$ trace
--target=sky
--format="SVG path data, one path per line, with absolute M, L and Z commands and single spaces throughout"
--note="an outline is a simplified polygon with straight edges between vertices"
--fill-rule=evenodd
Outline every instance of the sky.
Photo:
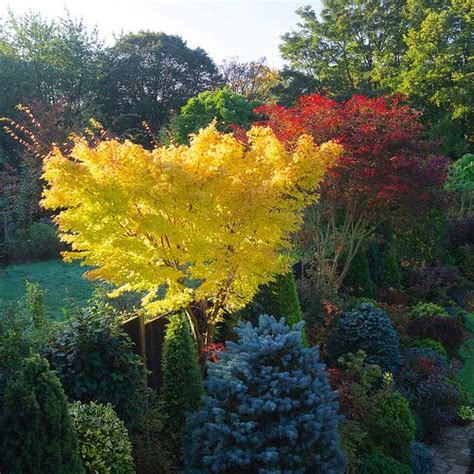
M 296 27 L 298 20 L 295 10 L 310 3 L 316 11 L 320 10 L 320 0 L 262 0 L 258 1 L 244 0 L 114 0 L 0 0 L 0 16 L 6 15 L 9 8 L 16 14 L 21 14 L 31 9 L 49 18 L 62 15 L 68 10 L 73 17 L 82 17 L 87 25 L 98 28 L 101 37 L 110 45 L 113 41 L 114 35 L 142 30 L 162 31 L 166 33 L 179 35 L 187 41 L 190 47 L 203 47 L 218 64 L 225 58 L 236 57 L 243 61 L 255 60 L 266 56 L 268 64 L 274 67 L 281 67 L 284 63 L 279 53 L 280 36 Z

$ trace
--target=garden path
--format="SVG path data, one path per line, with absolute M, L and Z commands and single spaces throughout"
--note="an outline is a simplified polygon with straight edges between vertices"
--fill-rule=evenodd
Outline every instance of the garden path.
M 433 446 L 435 467 L 433 474 L 472 474 L 474 471 L 469 469 L 470 460 L 470 456 L 468 443 L 470 434 L 474 428 L 474 424 L 472 422 L 470 425 L 462 427 L 460 426 L 452 426 L 446 431 L 437 444 Z

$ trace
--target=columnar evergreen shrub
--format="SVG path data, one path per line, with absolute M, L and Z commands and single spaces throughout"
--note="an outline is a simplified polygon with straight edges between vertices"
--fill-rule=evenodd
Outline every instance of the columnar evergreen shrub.
M 414 440 L 416 428 L 415 421 L 410 411 L 408 402 L 400 393 L 387 390 L 382 390 L 372 397 L 367 407 L 367 411 L 365 415 L 364 426 L 369 434 L 369 445 L 376 446 L 386 455 L 405 463 L 409 463 L 411 458 L 410 445 Z
M 290 329 L 281 319 L 279 323 L 272 316 L 262 315 L 259 319 L 259 324 L 256 328 L 250 323 L 241 323 L 236 330 L 239 341 L 227 343 L 227 352 L 221 353 L 218 362 L 208 364 L 208 375 L 205 385 L 207 392 L 201 408 L 189 417 L 185 459 L 187 472 L 237 472 L 241 473 L 288 472 L 301 473 L 305 472 L 342 473 L 344 469 L 344 457 L 339 447 L 337 404 L 335 400 L 336 394 L 330 389 L 324 367 L 320 362 L 317 348 L 304 348 L 300 336 L 301 324 Z
M 382 271 L 381 275 L 381 279 L 379 283 L 381 287 L 390 288 L 401 289 L 401 278 L 396 249 L 393 245 L 386 244 L 381 251 L 381 267 Z
M 290 326 L 294 324 L 299 323 L 302 319 L 302 313 L 297 291 L 295 279 L 293 272 L 290 272 L 284 275 L 277 275 L 273 282 L 263 286 L 261 288 L 250 305 L 241 312 L 243 318 L 250 321 L 255 325 L 258 325 L 259 317 L 262 314 L 267 314 L 273 316 L 277 319 L 284 318 L 286 323 Z
M 352 295 L 371 297 L 374 295 L 374 284 L 370 275 L 368 259 L 366 251 L 361 251 L 356 254 L 351 263 L 348 271 L 344 279 L 344 285 Z
M 356 473 L 359 474 L 412 474 L 409 466 L 400 462 L 393 458 L 385 455 L 378 450 L 375 450 L 361 457 Z
M 163 440 L 168 448 L 175 454 L 179 453 L 183 437 L 185 433 L 186 413 L 194 411 L 199 407 L 202 393 L 202 383 L 199 363 L 197 359 L 196 348 L 191 332 L 189 324 L 184 314 L 176 314 L 170 317 L 166 332 L 162 358 L 163 378 L 163 385 L 161 391 L 161 398 L 166 417 L 163 432 Z
M 135 473 L 132 455 L 132 446 L 128 438 L 128 434 L 123 422 L 118 417 L 110 404 L 105 405 L 92 402 L 85 404 L 77 402 L 70 406 L 70 412 L 79 442 L 79 449 L 86 473 L 106 473 L 131 474 Z
M 16 306 L 4 312 L 0 312 L 0 412 L 3 399 L 3 395 L 7 382 L 20 367 L 23 360 L 30 355 L 40 349 L 44 342 L 47 333 L 48 327 L 44 317 L 44 310 L 42 304 L 42 292 L 36 284 L 31 283 L 27 283 L 25 296 L 20 300 Z
M 379 365 L 383 370 L 396 371 L 401 362 L 400 346 L 399 337 L 385 311 L 369 303 L 362 303 L 353 309 L 342 314 L 336 323 L 334 330 L 329 342 L 329 350 L 332 358 L 336 360 L 342 355 L 350 352 L 355 353 L 360 350 L 364 351 L 367 355 L 367 363 Z
M 0 432 L 1 436 L 0 447 L 0 471 L 7 473 L 33 473 L 37 474 L 64 473 L 72 474 L 84 472 L 78 449 L 78 442 L 72 421 L 68 412 L 68 406 L 65 394 L 57 377 L 50 369 L 46 360 L 34 355 L 24 360 L 22 366 L 11 378 L 6 388 L 3 409 L 0 419 Z
M 411 443 L 411 468 L 412 474 L 431 474 L 434 468 L 434 464 L 433 453 L 425 444 L 415 441 Z

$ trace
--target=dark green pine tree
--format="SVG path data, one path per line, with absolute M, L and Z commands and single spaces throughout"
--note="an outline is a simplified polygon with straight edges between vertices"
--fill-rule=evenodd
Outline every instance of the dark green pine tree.
M 47 361 L 37 354 L 24 360 L 21 367 L 10 380 L 6 388 L 3 411 L 0 421 L 0 453 L 0 471 L 7 473 L 33 473 L 37 474 L 64 473 L 70 474 L 83 473 L 84 469 L 79 454 L 77 437 L 68 410 L 66 396 L 58 378 L 50 369 Z
M 201 396 L 203 392 L 200 368 L 197 358 L 195 344 L 191 334 L 190 326 L 184 314 L 176 314 L 171 316 L 166 331 L 162 360 L 163 376 L 163 385 L 161 391 L 161 398 L 166 416 L 163 429 L 164 434 L 163 441 L 174 456 L 178 457 L 185 432 L 186 413 L 195 411 L 200 405 Z

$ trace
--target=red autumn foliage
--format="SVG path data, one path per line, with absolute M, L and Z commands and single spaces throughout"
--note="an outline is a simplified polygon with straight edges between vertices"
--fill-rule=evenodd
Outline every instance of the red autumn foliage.
M 447 158 L 435 154 L 435 144 L 424 140 L 424 130 L 419 118 L 420 114 L 404 104 L 402 96 L 371 98 L 355 95 L 343 104 L 317 94 L 300 97 L 295 106 L 289 108 L 275 104 L 259 106 L 255 111 L 268 117 L 261 124 L 272 128 L 279 137 L 291 146 L 302 133 L 310 133 L 318 144 L 330 140 L 336 140 L 344 146 L 344 154 L 327 178 L 323 187 L 323 196 L 336 201 L 346 208 L 350 207 L 365 218 L 385 217 L 400 218 L 406 218 L 407 214 L 415 217 L 417 212 L 430 205 L 439 197 L 439 186 L 446 180 Z
M 218 361 L 218 354 L 226 350 L 225 345 L 222 343 L 211 343 L 202 349 L 206 356 L 206 360 L 210 361 L 214 363 Z

